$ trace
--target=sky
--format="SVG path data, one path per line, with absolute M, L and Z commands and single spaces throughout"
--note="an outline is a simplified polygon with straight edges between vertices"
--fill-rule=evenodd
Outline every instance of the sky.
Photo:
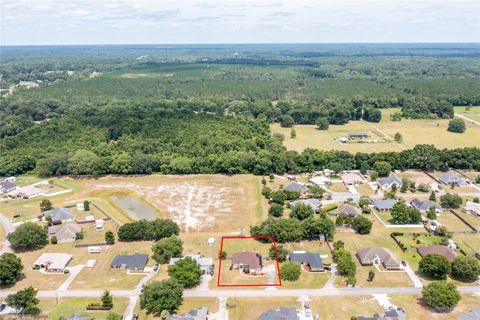
M 424 1 L 384 0 L 369 1 L 363 0 L 319 0 L 315 1 L 293 0 L 288 1 L 270 0 L 237 1 L 233 0 L 205 0 L 201 1 L 183 0 L 171 1 L 153 0 L 0 0 L 1 9 L 0 24 L 0 45 L 56 45 L 79 44 L 184 44 L 207 43 L 327 43 L 400 42 L 480 42 L 480 0 L 428 0 Z

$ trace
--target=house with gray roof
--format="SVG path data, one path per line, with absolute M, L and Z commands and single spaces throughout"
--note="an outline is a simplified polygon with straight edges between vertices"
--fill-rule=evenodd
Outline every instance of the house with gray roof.
M 61 221 L 63 222 L 72 221 L 76 218 L 75 217 L 71 211 L 67 208 L 63 207 L 62 208 L 58 208 L 46 211 L 42 213 L 44 217 L 45 218 L 49 216 L 51 217 L 52 221 Z
M 356 255 L 359 261 L 363 266 L 374 265 L 382 265 L 388 270 L 396 270 L 400 268 L 399 264 L 391 255 L 386 249 L 378 247 L 370 247 L 368 248 L 364 248 L 357 251 Z
M 299 263 L 304 266 L 308 266 L 310 272 L 319 272 L 324 271 L 324 268 L 321 256 L 317 253 L 297 252 L 292 252 L 289 256 L 289 261 L 294 261 Z
M 395 204 L 397 203 L 397 200 L 395 199 L 382 199 L 378 200 L 374 200 L 373 204 L 378 211 L 390 211 Z
M 189 257 L 196 261 L 200 267 L 200 270 L 201 268 L 203 274 L 209 274 L 213 272 L 214 267 L 213 260 L 212 258 L 202 257 L 199 255 L 190 255 L 192 256 L 187 256 L 180 258 L 171 258 L 169 261 L 169 265 L 173 265 L 177 262 L 185 258 L 185 257 Z
M 172 315 L 167 317 L 166 320 L 207 320 L 208 310 L 206 307 L 200 307 L 202 308 L 193 309 L 189 311 L 189 312 L 182 315 Z
M 442 209 L 441 205 L 438 204 L 438 203 L 428 200 L 422 201 L 416 198 L 411 201 L 411 206 L 414 208 L 418 210 L 422 213 L 426 213 L 431 207 L 435 207 L 436 214 L 437 213 L 441 213 Z
M 377 184 L 381 190 L 390 190 L 392 189 L 395 184 L 396 186 L 396 188 L 401 188 L 403 184 L 402 180 L 399 178 L 395 176 L 391 176 L 391 177 L 380 178 L 377 180 Z
M 455 184 L 456 185 L 460 187 L 466 186 L 467 182 L 463 179 L 457 174 L 451 171 L 447 171 L 449 172 L 442 173 L 439 177 L 438 180 L 447 185 Z
M 13 183 L 7 180 L 0 182 L 0 192 L 5 193 L 7 193 L 16 189 L 16 185 Z
M 56 237 L 58 242 L 60 243 L 65 242 L 72 242 L 76 240 L 77 234 L 81 232 L 82 230 L 81 226 L 79 224 L 75 223 L 64 223 L 66 224 L 54 225 L 49 227 L 48 230 L 48 234 L 50 237 L 54 236 Z
M 111 268 L 122 268 L 127 270 L 138 271 L 144 271 L 144 270 L 149 258 L 148 255 L 136 253 L 132 255 L 118 255 L 112 260 L 111 264 Z
M 355 218 L 361 214 L 361 209 L 356 207 L 349 204 L 342 204 L 338 209 L 338 214 L 344 216 L 352 218 Z
M 313 198 L 309 198 L 311 199 L 301 199 L 293 201 L 290 204 L 290 208 L 294 208 L 296 206 L 300 204 L 303 204 L 308 206 L 312 208 L 315 212 L 319 212 L 321 208 L 321 202 L 319 199 Z
M 405 312 L 401 309 L 397 308 L 399 309 L 392 309 L 385 311 L 384 315 L 381 315 L 377 313 L 372 316 L 358 316 L 357 315 L 356 320 L 405 320 L 406 318 Z
M 293 183 L 289 185 L 284 187 L 283 189 L 284 191 L 295 192 L 299 193 L 301 195 L 305 194 L 308 190 L 308 188 L 305 184 L 299 183 Z
M 259 320 L 299 320 L 299 318 L 297 314 L 297 310 L 293 307 L 283 307 L 278 310 L 274 310 L 270 309 L 260 315 Z
M 480 306 L 473 309 L 469 312 L 458 317 L 457 319 L 460 320 L 479 320 L 480 318 Z

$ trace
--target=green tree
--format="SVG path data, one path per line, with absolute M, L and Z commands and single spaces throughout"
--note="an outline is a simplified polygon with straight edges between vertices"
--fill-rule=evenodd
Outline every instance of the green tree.
M 367 196 L 361 196 L 359 200 L 359 205 L 361 208 L 368 207 L 372 202 L 372 200 Z
M 368 274 L 368 278 L 367 280 L 368 282 L 372 282 L 375 276 L 375 271 L 372 269 L 371 269 Z
M 40 301 L 36 298 L 37 290 L 31 286 L 20 290 L 13 294 L 8 295 L 5 300 L 5 303 L 10 307 L 17 309 L 23 309 L 25 314 L 37 314 L 41 311 L 37 306 Z
M 294 119 L 289 115 L 284 115 L 281 120 L 281 126 L 287 128 L 292 127 L 295 123 Z
M 10 243 L 12 247 L 15 251 L 19 251 L 40 248 L 44 246 L 48 243 L 48 235 L 46 227 L 41 226 L 31 222 L 26 222 L 17 227 L 14 231 L 8 234 L 7 238 Z
M 384 177 L 389 175 L 392 169 L 392 167 L 389 162 L 383 161 L 378 161 L 374 163 L 373 168 L 378 174 L 379 176 Z
M 86 211 L 90 211 L 90 201 L 86 200 L 83 202 L 84 210 Z
M 446 279 L 451 270 L 451 265 L 447 258 L 444 256 L 436 254 L 427 254 L 420 260 L 419 265 L 419 270 L 423 273 L 433 278 L 438 279 Z
M 353 220 L 351 224 L 354 230 L 360 234 L 369 234 L 371 230 L 372 226 L 373 223 L 367 218 L 363 216 L 359 216 L 354 219 Z
M 108 308 L 112 308 L 113 306 L 113 299 L 109 291 L 107 290 L 102 294 L 101 299 L 102 306 Z
M 165 310 L 172 314 L 176 313 L 183 301 L 183 286 L 174 280 L 170 279 L 169 280 L 155 281 L 145 285 L 142 289 L 140 296 L 140 308 L 146 310 L 148 314 L 152 314 L 155 316 L 159 316 Z
M 335 241 L 333 245 L 335 251 L 340 249 L 344 249 L 344 242 L 341 240 L 337 240 L 339 241 Z
M 431 206 L 433 207 L 430 207 L 427 213 L 427 218 L 431 220 L 435 220 L 437 217 L 435 206 Z
M 425 287 L 422 291 L 422 297 L 427 304 L 433 308 L 439 311 L 444 312 L 448 311 L 452 309 L 457 305 L 461 298 L 461 296 L 457 289 L 453 283 L 448 283 L 445 281 L 433 281 Z
M 329 122 L 328 119 L 324 118 L 317 118 L 315 122 L 315 124 L 319 130 L 328 130 L 329 126 Z
M 290 132 L 290 138 L 295 139 L 296 137 L 296 132 L 294 128 L 292 128 Z
M 113 232 L 109 230 L 105 234 L 105 242 L 109 245 L 113 245 L 115 242 L 115 236 Z
M 456 133 L 464 133 L 466 130 L 466 126 L 464 120 L 460 118 L 455 118 L 451 120 L 450 119 L 448 126 L 448 131 Z
M 96 175 L 100 174 L 105 171 L 104 164 L 103 160 L 93 152 L 88 150 L 77 150 L 68 160 L 68 172 L 73 175 Z
M 127 174 L 132 172 L 132 156 L 125 152 L 121 152 L 123 153 L 116 154 L 113 156 L 112 161 L 110 168 L 111 172 L 121 174 Z
M 289 261 L 285 261 L 287 262 L 282 263 L 280 267 L 280 273 L 282 277 L 282 280 L 289 281 L 297 281 L 299 278 L 301 274 L 301 265 L 297 262 Z
M 421 220 L 421 216 L 420 212 L 416 209 L 408 207 L 403 201 L 397 201 L 392 208 L 391 212 L 392 220 L 394 224 L 418 224 Z
M 154 259 L 159 263 L 167 263 L 170 258 L 176 257 L 180 257 L 182 253 L 183 249 L 182 242 L 176 235 L 169 236 L 171 237 L 161 239 L 155 243 L 152 247 L 153 255 Z
M 50 238 L 50 242 L 53 246 L 54 245 L 58 244 L 58 240 L 56 236 L 54 235 Z
M 351 254 L 343 248 L 339 248 L 339 249 L 334 250 L 333 255 L 334 260 L 337 262 L 337 269 L 340 275 L 345 275 L 350 277 L 354 277 L 356 273 L 356 267 L 355 263 L 352 258 Z
M 171 278 L 175 280 L 179 283 L 185 288 L 191 288 L 199 284 L 201 279 L 202 272 L 200 267 L 196 261 L 190 257 L 185 257 L 174 264 L 168 266 L 168 273 Z
M 288 251 L 283 245 L 279 244 L 276 249 L 278 249 L 276 251 L 278 256 L 278 260 L 279 262 L 283 262 L 287 259 L 288 253 Z M 275 249 L 273 243 L 269 249 L 269 257 L 273 260 L 277 259 L 276 258 Z
M 473 198 L 472 202 L 477 203 L 477 204 L 480 203 L 480 198 L 478 197 L 474 197 L 476 198 Z
M 271 216 L 276 217 L 280 217 L 283 215 L 284 209 L 282 205 L 277 203 L 272 203 L 270 206 L 268 213 Z
M 106 317 L 106 320 L 121 320 L 121 317 L 117 314 L 113 312 L 109 312 Z
M 313 216 L 314 212 L 312 208 L 308 205 L 306 204 L 300 203 L 296 205 L 295 205 L 291 211 L 289 216 L 292 218 L 295 218 L 301 221 L 309 218 Z
M 21 259 L 12 253 L 5 253 L 0 256 L 0 287 L 10 286 L 16 283 L 18 279 L 22 276 L 23 265 Z
M 377 180 L 379 175 L 376 171 L 372 171 L 370 174 L 370 177 L 371 181 L 375 181 Z
M 436 196 L 434 191 L 431 191 L 429 198 L 430 201 L 436 202 Z
M 333 221 L 329 218 L 325 216 L 326 217 L 321 217 L 317 218 L 311 217 L 302 221 L 302 224 L 305 238 L 310 240 L 316 238 L 318 239 L 318 236 L 323 234 L 327 239 L 333 238 L 335 231 L 335 225 Z
M 42 201 L 40 203 L 40 208 L 41 212 L 48 211 L 48 210 L 52 210 L 53 208 L 52 202 L 48 199 L 42 199 Z
M 402 143 L 403 141 L 403 136 L 400 134 L 402 133 L 396 132 L 394 136 L 394 140 L 398 143 Z
M 283 190 L 278 190 L 274 192 L 273 192 L 271 196 L 272 202 L 282 205 L 284 205 L 286 198 L 286 196 Z
M 459 256 L 455 258 L 452 264 L 451 271 L 451 275 L 456 279 L 463 281 L 467 281 L 472 282 L 477 280 L 480 275 L 480 263 L 478 259 L 474 257 Z
M 310 195 L 314 198 L 321 198 L 325 191 L 324 189 L 318 186 L 314 185 L 311 185 L 308 187 Z
M 441 206 L 444 208 L 458 209 L 462 205 L 463 201 L 462 197 L 457 194 L 452 194 L 448 193 L 446 194 L 441 196 L 440 198 Z

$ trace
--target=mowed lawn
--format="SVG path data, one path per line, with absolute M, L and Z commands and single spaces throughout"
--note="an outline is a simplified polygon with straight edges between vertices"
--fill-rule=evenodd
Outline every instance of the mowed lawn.
M 56 299 L 52 298 L 41 298 L 39 305 L 42 314 L 48 314 L 48 320 L 57 320 L 61 317 L 70 317 L 74 314 L 78 313 L 86 317 L 92 317 L 97 320 L 107 319 L 108 314 L 111 312 L 121 316 L 123 314 L 124 310 L 128 304 L 128 298 L 115 298 L 113 300 L 113 308 L 109 311 L 95 311 L 85 310 L 89 303 L 100 303 L 100 299 L 90 298 L 60 298 Z
M 311 301 L 310 304 L 313 314 L 318 313 L 321 320 L 337 320 L 350 319 L 354 316 L 361 316 L 359 315 L 371 316 L 376 313 L 381 313 L 382 309 L 376 300 L 371 296 L 367 295 L 365 296 L 340 296 L 310 297 Z
M 183 298 L 182 304 L 176 314 L 182 314 L 188 312 L 193 309 L 204 307 L 208 308 L 208 313 L 211 314 L 218 312 L 219 308 L 219 300 L 216 298 Z M 160 319 L 160 317 L 155 317 L 151 314 L 147 314 L 146 311 L 141 309 L 139 303 L 135 306 L 135 313 L 139 314 L 139 319 L 145 320 Z
M 290 134 L 291 128 L 283 128 L 278 124 L 272 124 L 271 129 L 272 133 L 281 133 L 285 136 L 284 145 L 290 150 L 301 151 L 307 148 L 314 148 L 322 150 L 343 150 L 353 152 L 370 152 L 397 151 L 412 148 L 418 144 L 432 144 L 439 148 L 475 147 L 480 139 L 480 126 L 466 122 L 467 130 L 464 134 L 452 133 L 447 131 L 448 124 L 449 120 L 437 119 L 439 120 L 419 119 L 403 119 L 397 122 L 390 120 L 390 114 L 400 110 L 392 107 L 392 109 L 382 109 L 382 119 L 380 123 L 369 123 L 362 121 L 351 121 L 344 125 L 330 125 L 329 130 L 319 130 L 313 125 L 295 125 L 296 138 L 290 138 Z M 359 132 L 367 132 L 371 138 L 380 141 L 377 143 L 354 143 L 342 144 L 335 140 L 335 137 L 340 136 L 344 137 L 350 132 Z M 392 139 L 396 132 L 402 133 L 403 139 L 403 143 L 389 142 L 382 142 L 385 134 Z M 478 107 L 472 109 L 479 109 Z
M 457 114 L 461 114 L 473 120 L 480 121 L 480 106 L 473 106 L 475 107 L 471 107 L 468 109 L 465 107 L 454 107 L 456 115 Z
M 296 297 L 273 297 L 271 298 L 229 298 L 227 302 L 230 320 L 258 319 L 261 314 L 266 311 L 270 309 L 277 310 L 281 307 L 294 307 L 298 309 L 300 308 L 300 303 Z

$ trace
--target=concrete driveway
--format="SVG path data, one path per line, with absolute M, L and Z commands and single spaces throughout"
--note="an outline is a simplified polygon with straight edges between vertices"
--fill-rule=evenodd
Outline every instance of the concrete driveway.
M 0 213 L 0 224 L 1 226 L 4 230 L 5 236 L 8 236 L 7 235 L 15 230 L 15 228 L 10 219 Z M 9 242 L 6 238 L 3 245 L 1 249 L 0 247 L 0 254 L 2 254 L 8 252 L 13 252 L 13 251 Z

